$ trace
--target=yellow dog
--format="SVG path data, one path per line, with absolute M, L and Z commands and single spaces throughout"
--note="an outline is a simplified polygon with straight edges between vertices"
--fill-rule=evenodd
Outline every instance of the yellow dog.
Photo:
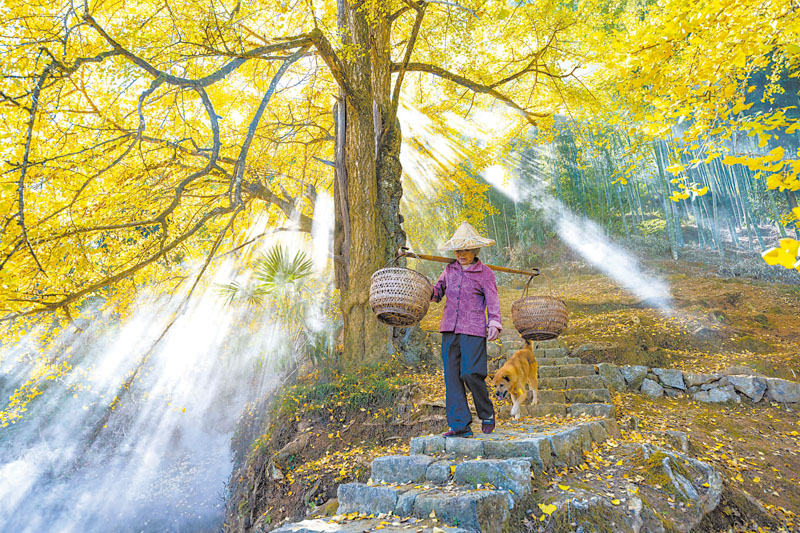
M 532 350 L 532 340 L 525 341 L 525 347 L 516 351 L 513 355 L 495 374 L 493 381 L 497 399 L 501 401 L 510 394 L 513 402 L 511 414 L 517 420 L 520 416 L 520 409 L 522 402 L 528 394 L 525 389 L 526 382 L 531 391 L 531 404 L 535 405 L 538 401 L 538 366 Z

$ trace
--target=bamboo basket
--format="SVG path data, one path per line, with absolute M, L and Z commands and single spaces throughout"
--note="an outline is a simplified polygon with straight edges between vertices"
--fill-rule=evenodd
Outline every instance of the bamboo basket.
M 568 316 L 565 302 L 561 299 L 553 296 L 542 295 L 536 296 L 528 296 L 528 288 L 533 277 L 531 277 L 526 285 L 522 297 L 513 303 L 511 309 L 512 319 L 515 327 L 523 338 L 527 340 L 549 340 L 557 337 L 565 330 L 568 323 Z
M 407 327 L 415 325 L 424 317 L 428 310 L 433 287 L 429 279 L 424 275 L 412 269 L 394 266 L 388 266 L 375 272 L 371 278 L 369 304 L 379 321 L 385 324 L 395 327 Z M 397 256 L 390 264 L 394 263 L 401 256 Z

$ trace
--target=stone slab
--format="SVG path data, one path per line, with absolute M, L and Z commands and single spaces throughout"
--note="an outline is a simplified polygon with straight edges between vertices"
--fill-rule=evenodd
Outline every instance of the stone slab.
M 609 390 L 602 387 L 602 389 L 580 389 L 566 390 L 565 395 L 568 403 L 611 403 L 611 398 Z
M 518 497 L 527 496 L 531 491 L 531 461 L 524 459 L 514 458 L 512 459 L 487 459 L 466 461 L 456 466 L 453 476 L 455 483 L 476 488 L 480 485 L 484 486 L 491 485 L 495 488 L 508 490 Z
M 567 416 L 568 412 L 568 406 L 564 403 L 538 403 L 540 404 L 523 406 L 523 413 L 529 416 L 536 417 L 540 417 L 553 415 L 562 416 Z
M 655 368 L 651 370 L 659 379 L 662 385 L 664 385 L 681 390 L 686 390 L 686 386 L 684 382 L 681 370 L 671 369 Z
M 414 483 L 423 481 L 426 477 L 426 472 L 430 464 L 434 461 L 433 457 L 425 455 L 412 455 L 408 456 L 396 455 L 376 457 L 372 462 L 371 477 L 376 482 L 399 483 Z
M 641 365 L 631 365 L 629 366 L 621 366 L 619 369 L 625 380 L 629 389 L 635 390 L 639 390 L 644 379 L 648 372 L 648 367 Z
M 437 492 L 426 492 L 417 496 L 414 503 L 413 515 L 420 517 L 429 517 L 433 512 L 438 519 L 448 525 L 456 525 L 471 531 L 478 531 L 486 533 L 502 533 L 510 515 L 510 510 L 513 506 L 513 500 L 507 491 L 476 491 L 462 494 L 452 494 Z
M 581 364 L 582 362 L 580 358 L 576 357 L 549 358 L 537 358 L 537 363 L 539 367 L 548 366 L 558 366 L 574 364 Z
M 541 389 L 537 391 L 538 400 L 537 404 L 555 404 L 559 403 L 562 404 L 566 403 L 566 396 L 564 391 L 558 390 L 541 390 Z
M 592 416 L 615 417 L 616 412 L 614 404 L 600 403 L 573 403 L 567 407 L 566 411 L 569 416 Z

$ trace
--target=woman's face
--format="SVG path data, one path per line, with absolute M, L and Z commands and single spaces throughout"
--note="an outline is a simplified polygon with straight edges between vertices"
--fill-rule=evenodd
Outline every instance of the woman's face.
M 455 255 L 457 260 L 462 266 L 466 266 L 472 264 L 476 256 L 475 251 L 473 250 L 456 250 Z

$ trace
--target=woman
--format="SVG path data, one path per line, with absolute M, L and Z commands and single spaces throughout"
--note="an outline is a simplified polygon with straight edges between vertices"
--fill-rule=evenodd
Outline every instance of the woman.
M 487 340 L 495 340 L 502 329 L 500 306 L 494 273 L 478 259 L 478 252 L 481 247 L 493 245 L 495 241 L 481 237 L 471 225 L 464 221 L 449 240 L 440 247 L 440 251 L 454 251 L 456 260 L 449 264 L 436 282 L 431 300 L 438 302 L 447 297 L 440 327 L 442 334 L 442 353 L 446 391 L 446 414 L 450 431 L 443 433 L 445 437 L 470 437 L 472 417 L 467 403 L 466 388 L 471 391 L 477 414 L 482 419 L 482 433 L 491 433 L 495 427 L 493 406 L 489 397 L 485 381 L 487 374 Z M 486 314 L 488 309 L 488 325 Z

